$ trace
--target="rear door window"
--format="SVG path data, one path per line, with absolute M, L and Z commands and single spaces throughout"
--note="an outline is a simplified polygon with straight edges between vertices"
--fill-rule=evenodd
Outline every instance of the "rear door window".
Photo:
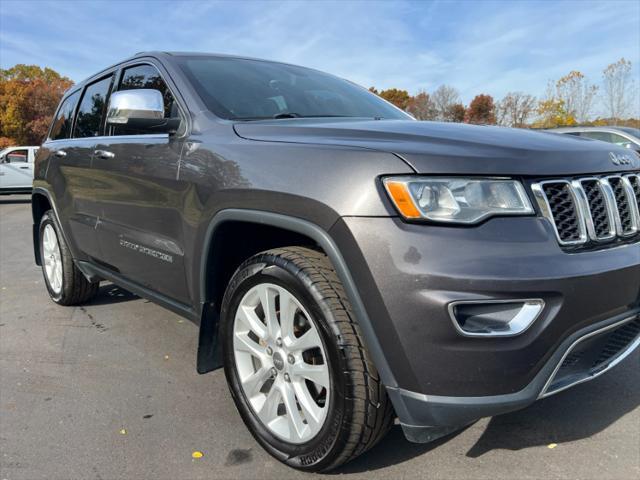
M 77 91 L 66 98 L 62 103 L 59 109 L 52 126 L 49 137 L 52 140 L 56 140 L 69 138 L 71 134 L 72 120 L 74 111 L 80 95 L 80 91 Z
M 107 100 L 113 77 L 113 75 L 86 86 L 78 111 L 74 131 L 74 138 L 78 138 L 93 137 L 102 135 L 103 127 L 107 104 Z

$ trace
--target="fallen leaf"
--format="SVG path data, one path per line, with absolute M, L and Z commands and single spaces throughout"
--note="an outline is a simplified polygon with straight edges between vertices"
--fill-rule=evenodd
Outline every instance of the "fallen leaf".
M 556 443 L 552 443 L 548 445 L 548 447 L 549 449 L 553 449 L 557 447 L 557 444 Z
M 199 459 L 203 457 L 203 453 L 199 451 L 194 451 L 192 454 L 192 458 L 195 459 Z
M 125 435 L 127 434 L 127 430 L 123 428 L 119 431 L 120 434 Z

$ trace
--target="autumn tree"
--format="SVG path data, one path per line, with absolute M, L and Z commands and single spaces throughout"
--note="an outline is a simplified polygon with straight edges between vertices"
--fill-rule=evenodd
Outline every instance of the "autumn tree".
M 604 102 L 608 115 L 612 120 L 617 121 L 628 115 L 631 106 L 640 107 L 640 97 L 637 92 L 635 82 L 632 76 L 632 65 L 630 61 L 621 58 L 620 60 L 609 65 L 603 72 L 603 86 Z
M 451 105 L 448 110 L 446 114 L 446 121 L 458 123 L 462 123 L 464 121 L 466 110 L 465 106 L 461 103 L 456 103 Z
M 555 84 L 555 93 L 554 97 L 559 100 L 563 101 L 565 111 L 579 122 L 585 122 L 589 120 L 590 115 L 594 100 L 598 91 L 598 87 L 589 83 L 585 76 L 580 71 L 571 71 L 569 74 L 562 77 Z
M 410 99 L 409 93 L 405 90 L 396 89 L 395 87 L 390 89 L 379 91 L 379 96 L 403 110 L 406 110 Z
M 51 119 L 64 92 L 73 84 L 70 79 L 62 76 L 50 68 L 41 68 L 35 65 L 26 65 L 20 64 L 8 69 L 0 69 L 0 137 L 3 143 L 10 143 L 16 145 L 26 145 L 39 144 L 46 135 Z
M 409 99 L 407 107 L 407 111 L 419 120 L 434 120 L 437 116 L 437 111 L 433 102 L 428 93 L 424 91 L 420 91 L 419 93 Z
M 571 126 L 576 124 L 576 120 L 565 108 L 564 101 L 556 98 L 547 98 L 539 102 L 537 112 L 539 119 L 532 125 L 536 128 L 552 128 L 564 126 Z
M 520 128 L 525 127 L 529 118 L 536 111 L 536 98 L 531 95 L 520 92 L 509 92 L 503 99 L 496 104 L 496 120 L 498 125 Z
M 466 123 L 477 124 L 487 124 L 492 125 L 496 123 L 495 106 L 493 98 L 490 95 L 480 94 L 473 99 L 467 108 L 464 120 Z
M 454 121 L 452 118 L 453 106 L 460 103 L 460 96 L 457 90 L 451 86 L 441 85 L 432 94 L 432 100 L 437 113 L 436 115 L 436 119 L 442 121 Z

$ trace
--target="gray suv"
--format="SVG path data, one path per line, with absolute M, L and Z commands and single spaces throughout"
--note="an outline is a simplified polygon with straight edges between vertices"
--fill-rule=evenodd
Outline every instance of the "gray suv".
M 409 441 L 427 442 L 488 416 L 509 412 L 601 374 L 622 360 L 640 343 L 640 158 L 628 149 L 568 136 L 486 126 L 420 122 L 359 86 L 319 71 L 280 63 L 218 55 L 144 52 L 98 73 L 65 93 L 37 159 L 33 192 L 33 234 L 36 263 L 42 267 L 48 293 L 57 304 L 74 305 L 92 300 L 101 281 L 110 281 L 192 320 L 200 328 L 196 370 L 203 374 L 223 366 L 239 414 L 255 438 L 272 456 L 293 467 L 310 471 L 328 471 L 361 454 L 381 439 L 397 417 Z

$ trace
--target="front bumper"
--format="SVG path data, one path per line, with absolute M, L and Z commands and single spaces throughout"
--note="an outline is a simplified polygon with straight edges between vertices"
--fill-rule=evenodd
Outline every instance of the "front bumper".
M 640 242 L 594 251 L 567 253 L 558 246 L 551 224 L 539 217 L 496 218 L 473 228 L 407 224 L 396 218 L 352 218 L 339 220 L 331 232 L 347 260 L 393 376 L 392 382 L 385 381 L 401 423 L 409 427 L 437 427 L 460 426 L 479 418 L 522 408 L 537 399 L 567 350 L 576 339 L 614 323 L 632 318 L 640 312 Z M 448 312 L 451 302 L 469 300 L 519 299 L 538 298 L 545 300 L 545 308 L 533 325 L 520 335 L 509 338 L 472 338 L 461 336 L 455 329 Z

